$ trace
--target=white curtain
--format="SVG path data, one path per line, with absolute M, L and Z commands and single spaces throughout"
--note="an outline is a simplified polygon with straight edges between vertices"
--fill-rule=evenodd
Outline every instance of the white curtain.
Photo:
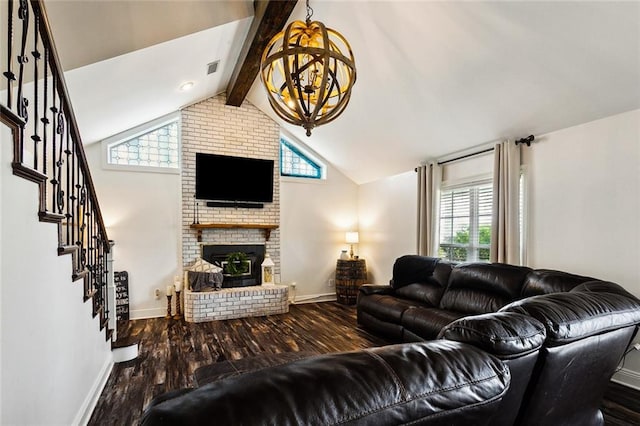
M 427 256 L 438 257 L 438 247 L 439 243 L 438 232 L 438 219 L 439 191 L 441 180 L 441 167 L 436 163 L 431 163 L 417 168 L 418 183 L 417 187 L 418 192 L 417 197 L 418 202 L 417 211 L 417 254 Z
M 490 261 L 520 265 L 519 196 L 520 164 L 521 160 L 520 146 L 510 141 L 495 144 L 494 155 L 493 189 L 492 232 Z

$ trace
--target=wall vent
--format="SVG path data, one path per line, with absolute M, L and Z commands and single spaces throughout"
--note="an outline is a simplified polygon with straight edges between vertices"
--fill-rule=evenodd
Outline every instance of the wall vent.
M 207 64 L 207 74 L 212 74 L 216 72 L 219 64 L 220 60 L 218 60 Z

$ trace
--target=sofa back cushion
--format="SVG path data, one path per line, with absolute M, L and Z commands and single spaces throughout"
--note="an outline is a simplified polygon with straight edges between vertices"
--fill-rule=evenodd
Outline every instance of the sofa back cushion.
M 498 311 L 503 306 L 519 298 L 526 276 L 532 271 L 530 268 L 498 263 L 472 263 L 458 265 L 452 269 L 447 287 L 440 302 L 440 308 L 472 314 L 478 314 Z
M 537 269 L 528 274 L 522 289 L 522 298 L 539 295 L 560 292 L 568 292 L 578 285 L 588 281 L 594 280 L 593 278 L 572 274 L 560 271 L 545 269 Z
M 393 288 L 398 289 L 409 284 L 427 282 L 433 275 L 435 269 L 440 259 L 438 258 L 415 255 L 405 255 L 396 259 L 394 263 L 392 279 L 390 283 Z

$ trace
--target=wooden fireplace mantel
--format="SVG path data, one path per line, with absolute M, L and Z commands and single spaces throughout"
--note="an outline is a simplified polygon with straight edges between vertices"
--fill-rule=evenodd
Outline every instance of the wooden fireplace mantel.
M 264 231 L 265 235 L 265 240 L 269 242 L 270 235 L 272 230 L 277 229 L 280 225 L 270 224 L 249 224 L 241 223 L 243 224 L 233 223 L 195 223 L 190 225 L 190 228 L 197 230 L 197 238 L 198 242 L 202 242 L 202 231 L 205 229 L 210 229 L 214 228 L 221 229 L 260 229 Z

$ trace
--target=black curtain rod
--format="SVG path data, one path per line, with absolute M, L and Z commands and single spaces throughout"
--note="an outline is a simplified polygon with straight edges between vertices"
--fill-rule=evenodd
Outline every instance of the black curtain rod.
M 436 163 L 439 165 L 447 164 L 448 163 L 467 158 L 485 153 L 490 152 L 494 150 L 493 146 L 492 148 L 488 148 L 477 152 L 471 153 L 461 156 L 450 159 Z M 534 135 L 529 135 L 528 137 L 519 139 L 515 141 L 515 145 L 524 144 L 530 146 L 535 139 Z M 417 168 L 415 170 L 417 173 Z
M 493 151 L 495 149 L 492 147 L 487 149 L 486 149 L 476 152 L 468 154 L 458 157 L 447 160 L 440 162 L 436 163 L 439 165 L 447 164 L 448 163 L 463 159 L 474 156 Z

